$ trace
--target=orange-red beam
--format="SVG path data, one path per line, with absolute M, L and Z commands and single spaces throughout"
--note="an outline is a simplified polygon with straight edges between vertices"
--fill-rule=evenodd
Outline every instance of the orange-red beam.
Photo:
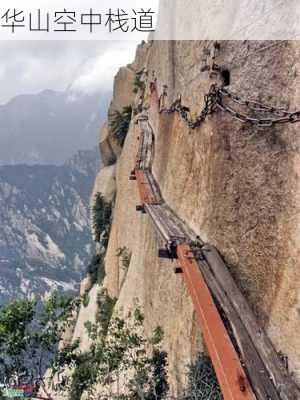
M 192 299 L 197 318 L 209 353 L 223 394 L 224 400 L 252 400 L 256 399 L 240 361 L 237 353 L 232 343 L 208 288 L 205 282 L 202 274 L 189 245 L 185 244 L 181 244 L 177 246 L 177 255 L 189 293 Z
M 137 182 L 140 195 L 141 202 L 144 204 L 154 204 L 158 201 L 157 200 L 154 195 L 150 184 L 148 180 L 145 175 L 145 174 L 143 170 L 135 170 L 135 174 Z

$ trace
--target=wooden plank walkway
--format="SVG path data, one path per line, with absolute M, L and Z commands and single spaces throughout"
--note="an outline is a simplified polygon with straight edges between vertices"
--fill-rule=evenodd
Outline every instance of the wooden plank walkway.
M 237 317 L 241 318 L 241 321 L 244 326 L 244 331 L 248 333 L 250 339 L 263 364 L 268 372 L 268 376 L 274 384 L 281 399 L 286 400 L 293 400 L 300 399 L 300 392 L 291 378 L 289 373 L 281 361 L 272 343 L 264 330 L 259 327 L 255 317 L 245 298 L 237 286 L 223 260 L 215 247 L 207 244 L 202 249 L 203 255 L 218 283 L 220 289 L 223 289 L 224 295 L 232 303 L 227 305 L 228 311 L 231 309 L 230 313 L 233 314 L 233 309 Z M 228 318 L 233 326 L 236 318 Z M 237 338 L 241 329 L 235 328 Z M 277 397 L 268 396 L 273 399 Z M 223 301 L 223 309 L 225 305 Z
M 201 272 L 189 245 L 185 244 L 179 244 L 177 248 L 178 259 L 183 271 L 183 276 L 191 296 L 198 321 L 219 382 L 224 399 L 246 399 L 253 400 L 256 398 L 246 375 L 243 369 L 239 358 L 224 325 L 205 282 Z

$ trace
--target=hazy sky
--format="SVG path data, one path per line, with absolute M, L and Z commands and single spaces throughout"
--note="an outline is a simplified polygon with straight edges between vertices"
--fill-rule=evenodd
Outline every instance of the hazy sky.
M 137 42 L 103 40 L 109 38 L 109 34 L 100 41 L 69 41 L 27 40 L 17 41 L 4 39 L 2 30 L 0 36 L 0 52 L 1 56 L 0 65 L 0 105 L 19 94 L 34 93 L 46 89 L 62 90 L 71 85 L 75 88 L 86 92 L 112 88 L 112 79 L 119 67 L 133 61 Z M 132 9 L 138 10 L 143 9 L 157 9 L 159 0 L 100 0 L 90 0 L 86 2 L 79 0 L 64 0 L 63 7 L 77 12 L 86 7 L 106 13 L 111 7 L 113 11 L 121 6 L 127 13 Z M 17 9 L 24 10 L 24 14 L 37 8 L 37 0 L 15 0 L 14 5 Z M 42 11 L 60 10 L 62 6 L 61 0 L 44 0 Z M 11 0 L 1 0 L 1 9 L 7 9 L 11 7 Z M 27 37 L 21 35 L 21 40 Z M 127 38 L 122 34 L 122 38 Z
M 137 42 L 89 41 L 0 41 L 0 52 L 1 56 L 0 67 L 0 105 L 6 102 L 11 98 L 20 94 L 37 92 L 46 89 L 63 90 L 71 85 L 75 89 L 87 92 L 92 92 L 101 89 L 112 89 L 112 80 L 119 67 L 133 61 Z

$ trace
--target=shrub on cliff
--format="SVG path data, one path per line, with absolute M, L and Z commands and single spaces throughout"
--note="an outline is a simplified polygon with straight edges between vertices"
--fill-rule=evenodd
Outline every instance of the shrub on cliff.
M 91 279 L 92 286 L 97 283 L 101 285 L 105 277 L 104 252 L 105 254 L 104 250 L 101 254 L 97 254 L 93 256 L 87 268 L 87 272 Z
M 208 400 L 206 399 L 215 400 L 221 400 L 223 399 L 216 377 L 211 361 L 207 356 L 202 353 L 198 355 L 198 356 L 195 362 L 188 367 L 188 382 L 183 399 L 184 400 Z
M 132 117 L 132 106 L 125 106 L 120 113 L 120 111 L 116 111 L 112 114 L 110 123 L 110 127 L 113 134 L 115 138 L 120 145 L 122 147 L 123 147 L 129 128 L 131 119 Z
M 72 400 L 81 400 L 82 393 L 89 390 L 89 385 L 94 382 L 96 378 L 97 372 L 93 364 L 90 352 L 85 353 L 79 354 L 77 358 L 76 363 L 72 376 L 72 381 L 69 392 L 69 398 Z
M 163 334 L 161 328 L 156 328 L 149 339 L 143 334 L 143 326 L 144 318 L 138 308 L 127 314 L 124 319 L 117 316 L 112 316 L 114 301 L 108 298 L 107 293 L 99 296 L 99 307 L 103 309 L 101 318 L 94 324 L 88 322 L 86 326 L 92 344 L 89 352 L 82 355 L 82 364 L 77 364 L 73 374 L 70 395 L 71 400 L 80 399 L 85 390 L 89 399 L 98 399 L 99 393 L 94 393 L 93 389 L 97 383 L 101 386 L 101 398 L 120 400 L 162 400 L 166 398 L 169 388 L 167 377 L 167 354 L 159 349 Z
M 28 300 L 12 300 L 8 303 L 0 307 L 0 382 L 6 384 L 7 388 L 16 387 L 22 387 L 22 385 L 28 385 L 35 388 L 34 393 L 41 387 L 46 394 L 47 392 L 47 383 L 45 377 L 46 370 L 60 373 L 66 369 L 73 361 L 73 354 L 70 358 L 70 353 L 58 350 L 61 341 L 64 333 L 72 320 L 74 311 L 78 308 L 79 304 L 78 300 L 69 299 L 52 295 L 44 303 Z M 77 346 L 75 343 L 72 348 L 72 355 Z M 59 358 L 60 362 L 56 362 Z
M 95 196 L 94 203 L 92 207 L 92 225 L 95 237 L 95 241 L 101 245 L 106 248 L 108 240 L 112 214 L 112 203 L 105 200 L 104 196 L 99 192 Z
M 112 219 L 112 203 L 105 200 L 104 196 L 100 192 L 95 195 L 94 202 L 91 210 L 92 220 L 92 225 L 94 234 L 94 238 L 95 242 L 99 245 L 98 252 L 95 256 L 93 256 L 87 268 L 87 272 L 91 279 L 92 285 L 98 282 L 99 286 L 101 284 L 105 276 L 105 272 L 104 259 L 108 243 L 110 230 Z
M 97 300 L 98 310 L 96 318 L 98 324 L 100 324 L 102 331 L 102 335 L 106 335 L 108 330 L 109 326 L 113 313 L 114 307 L 116 303 L 117 299 L 115 298 L 111 298 L 108 294 L 107 290 L 103 288 L 100 291 L 97 296 Z
M 126 272 L 127 272 L 130 264 L 131 258 L 131 251 L 126 247 L 122 247 L 117 249 L 116 255 L 119 259 L 121 268 Z
M 142 70 L 138 72 L 137 71 L 134 82 L 133 83 L 134 88 L 133 89 L 133 93 L 137 94 L 140 89 L 141 91 L 145 90 L 145 84 L 141 79 L 142 76 L 144 71 Z

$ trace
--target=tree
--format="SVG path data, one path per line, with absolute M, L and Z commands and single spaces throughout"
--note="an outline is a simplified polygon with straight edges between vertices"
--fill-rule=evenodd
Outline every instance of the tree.
M 78 301 L 52 295 L 44 303 L 28 300 L 12 300 L 8 303 L 0 307 L 0 381 L 9 386 L 32 385 L 38 390 L 41 386 L 46 394 L 47 392 L 46 383 L 44 378 L 46 370 L 52 366 L 58 351 L 58 346 L 62 338 L 66 328 L 70 322 L 74 310 L 78 305 Z
M 77 367 L 72 377 L 72 382 L 70 390 L 72 400 L 79 400 L 84 390 L 88 391 L 88 399 L 108 398 L 114 400 L 161 400 L 165 398 L 169 388 L 167 380 L 167 354 L 159 349 L 163 334 L 160 328 L 156 328 L 150 338 L 146 338 L 143 332 L 143 323 L 144 319 L 138 308 L 128 313 L 124 319 L 117 316 L 112 317 L 112 308 L 113 300 L 107 295 L 102 294 L 101 306 L 102 312 L 97 324 L 86 323 L 86 325 L 92 344 L 90 351 L 84 355 L 83 365 Z M 95 384 L 101 384 L 102 390 L 100 397 L 92 391 Z M 84 385 L 80 384 L 84 374 Z
M 92 209 L 92 224 L 95 236 L 95 241 L 101 244 L 105 248 L 107 247 L 112 214 L 112 206 L 111 202 L 107 202 L 102 194 L 99 191 L 95 196 L 95 200 Z
M 115 111 L 112 115 L 110 125 L 110 127 L 115 138 L 119 143 L 121 147 L 123 147 L 129 128 L 131 119 L 132 117 L 132 106 L 126 106 L 124 107 L 123 107 L 122 111 Z
M 163 334 L 161 328 L 157 327 L 150 338 L 145 337 L 143 330 L 144 317 L 137 307 L 123 319 L 118 316 L 112 316 L 116 300 L 109 297 L 104 291 L 99 298 L 101 309 L 96 323 L 86 325 L 91 342 L 89 351 L 81 352 L 78 341 L 59 346 L 66 328 L 70 323 L 74 310 L 80 305 L 79 300 L 64 299 L 53 295 L 44 303 L 27 300 L 14 300 L 0 308 L 0 381 L 5 383 L 6 387 L 17 388 L 21 385 L 34 385 L 36 395 L 41 388 L 48 400 L 54 400 L 49 393 L 61 393 L 73 400 L 80 400 L 83 393 L 88 393 L 88 399 L 98 399 L 93 390 L 95 384 L 100 384 L 105 395 L 112 400 L 163 400 L 169 389 L 167 378 L 167 354 L 159 349 Z
M 139 90 L 144 91 L 146 86 L 142 79 L 141 79 L 144 72 L 144 70 L 140 70 L 142 71 L 137 72 L 133 83 L 134 88 L 133 89 L 133 93 L 137 94 Z
M 104 260 L 108 243 L 111 224 L 112 218 L 112 203 L 105 200 L 104 196 L 99 192 L 95 196 L 93 205 L 91 209 L 92 221 L 92 225 L 94 233 L 94 239 L 96 243 L 98 243 L 99 247 L 95 256 L 93 256 L 87 268 L 87 272 L 91 278 L 92 284 L 96 283 L 101 284 L 105 276 L 105 271 Z
M 93 285 L 97 283 L 101 285 L 104 279 L 106 274 L 105 273 L 104 259 L 105 253 L 104 251 L 99 251 L 99 253 L 93 256 L 87 268 L 87 274 L 90 276 L 92 284 Z

